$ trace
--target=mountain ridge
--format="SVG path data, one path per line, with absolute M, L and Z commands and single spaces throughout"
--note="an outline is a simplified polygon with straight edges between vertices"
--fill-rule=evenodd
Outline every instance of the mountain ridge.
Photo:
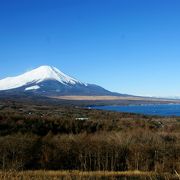
M 96 95 L 113 95 L 117 96 L 118 95 L 123 95 L 121 94 L 112 92 L 107 90 L 100 86 L 93 84 L 84 83 L 64 73 L 58 69 L 52 66 L 50 66 L 44 65 L 46 66 L 41 66 L 33 70 L 20 75 L 14 77 L 10 77 L 0 80 L 0 92 L 21 93 L 27 93 L 31 92 L 31 93 L 43 95 L 47 96 L 70 95 L 91 95 L 89 96 Z

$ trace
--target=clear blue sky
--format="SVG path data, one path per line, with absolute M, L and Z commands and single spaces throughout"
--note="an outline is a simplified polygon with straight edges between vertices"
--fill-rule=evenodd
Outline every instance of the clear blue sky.
M 0 78 L 17 75 L 41 65 L 50 65 L 54 66 L 84 82 L 95 83 L 100 85 L 110 90 L 125 93 L 140 95 L 165 96 L 180 96 L 180 0 L 0 0 Z

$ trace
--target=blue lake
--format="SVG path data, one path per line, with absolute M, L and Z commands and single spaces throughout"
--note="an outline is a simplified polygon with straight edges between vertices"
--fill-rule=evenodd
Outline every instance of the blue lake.
M 151 115 L 166 116 L 180 116 L 180 104 L 161 104 L 157 105 L 158 104 L 154 105 L 137 105 L 119 106 L 95 106 L 91 108 L 95 109 L 106 110 L 120 112 L 135 113 L 147 115 Z

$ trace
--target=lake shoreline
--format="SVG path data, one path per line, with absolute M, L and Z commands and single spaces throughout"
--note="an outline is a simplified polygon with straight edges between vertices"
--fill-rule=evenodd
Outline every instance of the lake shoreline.
M 120 105 L 114 105 L 94 106 L 90 106 L 87 108 L 92 109 L 108 111 L 118 112 L 125 113 L 131 113 L 145 115 L 154 116 L 171 117 L 180 117 L 180 104 L 176 104 L 170 103 L 168 104 L 142 104 L 136 105 L 138 104 Z

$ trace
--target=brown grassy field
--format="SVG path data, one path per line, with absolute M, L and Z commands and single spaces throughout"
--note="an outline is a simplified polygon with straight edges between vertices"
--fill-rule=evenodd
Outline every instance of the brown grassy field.
M 168 102 L 172 102 L 177 103 L 175 102 L 180 102 L 179 100 L 167 99 L 152 98 L 146 97 L 148 98 L 144 97 L 140 97 L 126 96 L 57 96 L 53 97 L 53 98 L 65 100 L 70 100 L 87 101 L 98 101 L 119 100 L 139 101 L 151 101 Z
M 60 179 L 65 180 L 102 180 L 100 179 L 106 180 L 111 179 L 109 180 L 122 179 L 127 179 L 131 180 L 135 179 L 150 180 L 163 179 L 168 180 L 172 179 L 177 180 L 179 179 L 178 175 L 172 175 L 166 174 L 162 176 L 152 172 L 129 171 L 123 172 L 111 172 L 107 171 L 91 172 L 71 171 L 29 171 L 19 172 L 13 171 L 10 171 L 6 172 L 0 172 L 0 179 L 3 180 L 20 180 L 18 179 L 25 180 L 30 180 L 34 179 L 39 180 L 52 180 L 50 179 L 56 180 Z

